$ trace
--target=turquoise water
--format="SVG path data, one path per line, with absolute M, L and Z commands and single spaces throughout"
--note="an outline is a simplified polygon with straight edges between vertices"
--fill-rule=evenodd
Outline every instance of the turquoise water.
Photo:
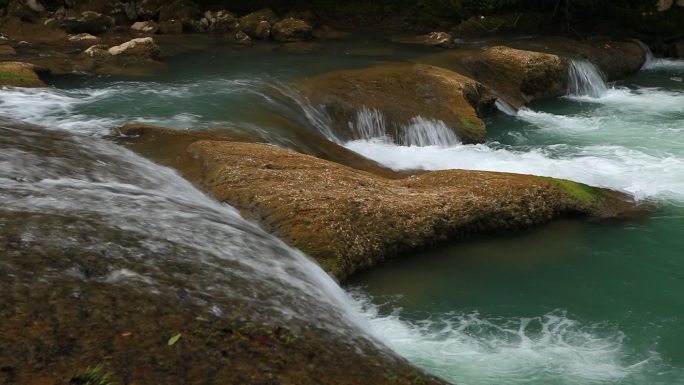
M 663 61 L 652 68 L 612 86 L 599 98 L 569 97 L 537 103 L 511 116 L 501 113 L 487 119 L 490 139 L 485 145 L 439 144 L 428 146 L 398 146 L 379 137 L 342 143 L 347 147 L 396 169 L 429 169 L 462 168 L 507 171 L 556 176 L 628 192 L 643 200 L 656 201 L 663 207 L 654 217 L 634 222 L 590 223 L 564 220 L 521 235 L 475 240 L 396 260 L 355 277 L 347 288 L 356 297 L 355 306 L 376 337 L 416 364 L 459 384 L 684 384 L 684 239 L 684 64 Z M 288 83 L 333 69 L 357 68 L 388 60 L 412 60 L 433 50 L 395 46 L 375 41 L 357 41 L 349 43 L 330 43 L 314 53 L 296 54 L 261 46 L 251 49 L 216 45 L 166 58 L 170 70 L 144 79 L 74 76 L 50 79 L 55 88 L 34 90 L 0 89 L 0 111 L 6 116 L 58 129 L 98 136 L 123 123 L 144 122 L 184 129 L 221 128 L 258 132 L 276 144 L 295 145 L 292 126 L 335 139 L 321 111 L 307 104 Z
M 475 240 L 395 261 L 355 277 L 350 284 L 357 292 L 359 306 L 388 345 L 431 371 L 461 384 L 684 384 L 684 100 L 684 88 L 681 82 L 684 66 L 671 66 L 648 70 L 619 83 L 599 98 L 577 97 L 545 101 L 520 111 L 516 117 L 500 114 L 488 120 L 491 141 L 485 146 L 403 148 L 373 141 L 354 142 L 348 146 L 395 168 L 422 166 L 429 169 L 458 167 L 513 171 L 558 176 L 630 192 L 643 200 L 657 201 L 663 209 L 654 217 L 634 222 L 593 223 L 562 221 L 520 236 Z

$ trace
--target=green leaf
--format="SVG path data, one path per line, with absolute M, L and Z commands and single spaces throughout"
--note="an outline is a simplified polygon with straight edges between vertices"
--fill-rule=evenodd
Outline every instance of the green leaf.
M 168 341 L 168 346 L 172 346 L 178 342 L 178 341 L 181 337 L 182 333 L 179 333 L 171 337 Z

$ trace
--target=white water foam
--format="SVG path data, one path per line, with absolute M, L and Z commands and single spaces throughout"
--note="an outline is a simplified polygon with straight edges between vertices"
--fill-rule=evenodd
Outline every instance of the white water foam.
M 358 311 L 366 317 L 376 335 L 380 336 L 383 342 L 413 362 L 439 376 L 462 385 L 549 383 L 549 379 L 553 378 L 553 384 L 580 384 L 623 383 L 631 377 L 636 377 L 649 365 L 658 361 L 658 355 L 646 352 L 641 359 L 628 361 L 623 342 L 624 335 L 618 330 L 600 325 L 583 325 L 560 310 L 530 318 L 487 318 L 476 313 L 466 314 L 441 314 L 438 320 L 409 321 L 397 311 L 388 315 L 383 315 L 370 299 L 357 293 L 355 297 Z
M 654 198 L 684 200 L 684 160 L 673 156 L 659 158 L 635 149 L 605 145 L 587 146 L 553 145 L 542 147 L 517 148 L 493 144 L 485 145 L 463 145 L 447 148 L 441 148 L 436 146 L 422 147 L 399 146 L 377 141 L 353 141 L 346 144 L 349 149 L 396 170 L 430 170 L 463 169 L 509 172 L 556 177 L 572 180 L 595 186 L 610 188 L 630 193 L 639 199 Z

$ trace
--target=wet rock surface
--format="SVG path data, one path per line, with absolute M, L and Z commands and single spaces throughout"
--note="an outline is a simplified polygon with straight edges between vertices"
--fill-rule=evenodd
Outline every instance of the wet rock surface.
M 20 62 L 0 62 L 0 86 L 32 87 L 46 87 L 45 83 L 37 75 L 38 68 L 32 64 Z
M 313 256 L 328 272 L 339 279 L 343 279 L 356 271 L 372 266 L 387 258 L 438 243 L 466 238 L 476 234 L 519 230 L 546 222 L 563 214 L 578 214 L 599 217 L 612 217 L 633 207 L 631 199 L 618 193 L 554 179 L 512 174 L 456 170 L 426 173 L 404 179 L 390 180 L 270 145 L 207 141 L 199 141 L 189 146 L 189 151 L 204 162 L 202 183 L 216 198 L 234 205 L 258 220 L 289 243 Z
M 176 175 L 101 139 L 80 137 L 0 119 L 0 167 L 3 173 L 0 188 L 0 294 L 3 300 L 0 306 L 0 384 L 71 384 L 106 378 L 113 383 L 198 384 L 359 384 L 437 384 L 444 383 L 415 369 L 370 340 L 350 320 L 324 281 L 329 280 L 302 256 L 235 215 L 233 211 L 204 197 Z
M 402 126 L 410 124 L 411 120 L 417 117 L 442 121 L 465 143 L 476 143 L 484 141 L 486 135 L 485 126 L 479 116 L 492 107 L 494 102 L 493 95 L 478 82 L 452 71 L 427 65 L 414 65 L 397 63 L 357 70 L 341 71 L 330 73 L 303 81 L 300 85 L 302 92 L 315 104 L 323 105 L 333 118 L 339 132 L 349 131 L 349 122 L 353 122 L 360 109 L 377 109 L 384 114 L 390 127 L 388 134 L 398 137 Z
M 518 107 L 534 100 L 559 96 L 565 93 L 567 81 L 567 61 L 556 55 L 515 49 L 503 46 L 498 46 L 487 49 L 481 54 L 471 56 L 464 59 L 464 65 L 469 75 L 485 84 L 507 102 Z

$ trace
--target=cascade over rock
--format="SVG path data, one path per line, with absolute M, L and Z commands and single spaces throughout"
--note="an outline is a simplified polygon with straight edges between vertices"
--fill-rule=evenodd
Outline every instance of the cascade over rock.
M 388 125 L 387 133 L 396 139 L 401 136 L 402 127 L 409 126 L 414 118 L 420 117 L 444 122 L 464 143 L 478 143 L 484 141 L 486 134 L 484 123 L 478 116 L 493 107 L 494 101 L 493 95 L 477 81 L 446 69 L 425 65 L 396 64 L 392 63 L 364 69 L 333 72 L 305 80 L 300 84 L 300 88 L 312 103 L 324 106 L 333 119 L 338 132 L 347 133 L 347 137 L 354 138 L 349 132 L 349 123 L 356 119 L 358 113 L 364 109 L 374 109 L 382 112 Z

